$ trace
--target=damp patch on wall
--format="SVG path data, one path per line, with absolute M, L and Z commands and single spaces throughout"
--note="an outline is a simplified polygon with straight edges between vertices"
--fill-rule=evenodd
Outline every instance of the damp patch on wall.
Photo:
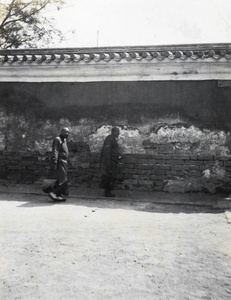
M 7 114 L 2 109 L 0 112 L 0 133 L 1 137 L 0 142 L 0 148 L 9 150 L 38 151 L 42 153 L 50 150 L 53 138 L 59 134 L 62 127 L 70 127 L 70 135 L 69 140 L 75 142 L 84 142 L 88 144 L 91 152 L 100 152 L 104 141 L 105 137 L 110 134 L 113 126 L 117 126 L 120 130 L 120 134 L 118 140 L 121 152 L 126 154 L 159 153 L 165 151 L 165 153 L 177 152 L 200 154 L 221 155 L 225 156 L 230 154 L 230 133 L 218 130 L 202 129 L 192 125 L 183 124 L 180 122 L 173 124 L 174 119 L 169 118 L 169 123 L 163 123 L 163 119 L 146 120 L 143 118 L 141 123 L 137 124 L 124 124 L 126 120 L 121 124 L 119 120 L 115 125 L 98 123 L 91 119 L 84 118 L 75 123 L 66 118 L 58 119 L 56 122 L 48 120 L 42 121 L 31 119 L 29 120 L 20 115 Z

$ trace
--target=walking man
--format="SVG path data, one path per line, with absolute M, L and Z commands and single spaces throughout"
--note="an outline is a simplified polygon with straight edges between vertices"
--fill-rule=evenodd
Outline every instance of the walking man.
M 52 148 L 52 156 L 51 160 L 52 168 L 55 171 L 57 180 L 53 186 L 51 188 L 51 192 L 50 190 L 49 197 L 53 200 L 63 201 L 67 200 L 61 196 L 66 196 L 69 194 L 68 191 L 67 165 L 68 155 L 68 151 L 67 140 L 69 133 L 69 129 L 65 126 L 61 131 L 60 135 L 56 137 L 53 141 Z
M 119 134 L 120 133 L 118 128 L 117 127 L 113 127 L 111 131 L 111 134 L 107 136 L 104 142 L 101 154 L 100 164 L 101 166 L 101 187 L 104 188 L 105 192 L 105 197 L 113 197 L 116 196 L 110 192 L 114 189 L 114 183 L 118 170 L 118 162 L 121 157 L 120 156 L 118 144 L 116 139 L 118 138 Z

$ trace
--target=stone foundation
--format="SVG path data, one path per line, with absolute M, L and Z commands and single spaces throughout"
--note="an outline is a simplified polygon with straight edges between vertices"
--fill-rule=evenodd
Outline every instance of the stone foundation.
M 183 192 L 206 192 L 213 193 L 221 191 L 229 191 L 229 184 L 231 176 L 231 164 L 230 157 L 209 155 L 204 156 L 198 155 L 188 155 L 176 154 L 124 154 L 120 162 L 118 175 L 116 183 L 116 189 L 126 189 L 148 191 Z M 37 183 L 41 183 L 43 178 L 49 177 L 49 173 L 50 167 L 49 162 L 50 152 L 42 154 L 38 152 L 16 152 L 2 151 L 0 154 L 0 162 L 1 168 L 0 177 L 11 182 L 28 184 Z M 70 145 L 69 174 L 69 181 L 71 186 L 76 186 L 99 187 L 100 179 L 100 154 L 95 152 L 91 152 L 85 143 L 79 143 L 75 149 Z

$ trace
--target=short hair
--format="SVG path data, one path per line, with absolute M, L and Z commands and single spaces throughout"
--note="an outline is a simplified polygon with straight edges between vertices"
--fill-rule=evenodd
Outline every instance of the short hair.
M 113 127 L 111 130 L 112 133 L 117 132 L 119 132 L 119 128 L 117 127 Z
M 61 129 L 61 133 L 69 133 L 69 128 L 68 127 L 64 127 Z

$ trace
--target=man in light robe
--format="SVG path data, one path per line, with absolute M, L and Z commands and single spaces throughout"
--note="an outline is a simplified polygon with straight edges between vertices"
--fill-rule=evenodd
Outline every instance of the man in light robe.
M 51 188 L 51 190 L 49 194 L 50 198 L 54 200 L 64 200 L 66 199 L 62 197 L 68 195 L 68 186 L 67 169 L 68 151 L 67 140 L 69 133 L 69 129 L 65 126 L 61 131 L 60 135 L 56 137 L 53 141 L 52 148 L 52 153 L 51 162 L 52 168 L 55 172 L 57 181 L 55 183 Z

